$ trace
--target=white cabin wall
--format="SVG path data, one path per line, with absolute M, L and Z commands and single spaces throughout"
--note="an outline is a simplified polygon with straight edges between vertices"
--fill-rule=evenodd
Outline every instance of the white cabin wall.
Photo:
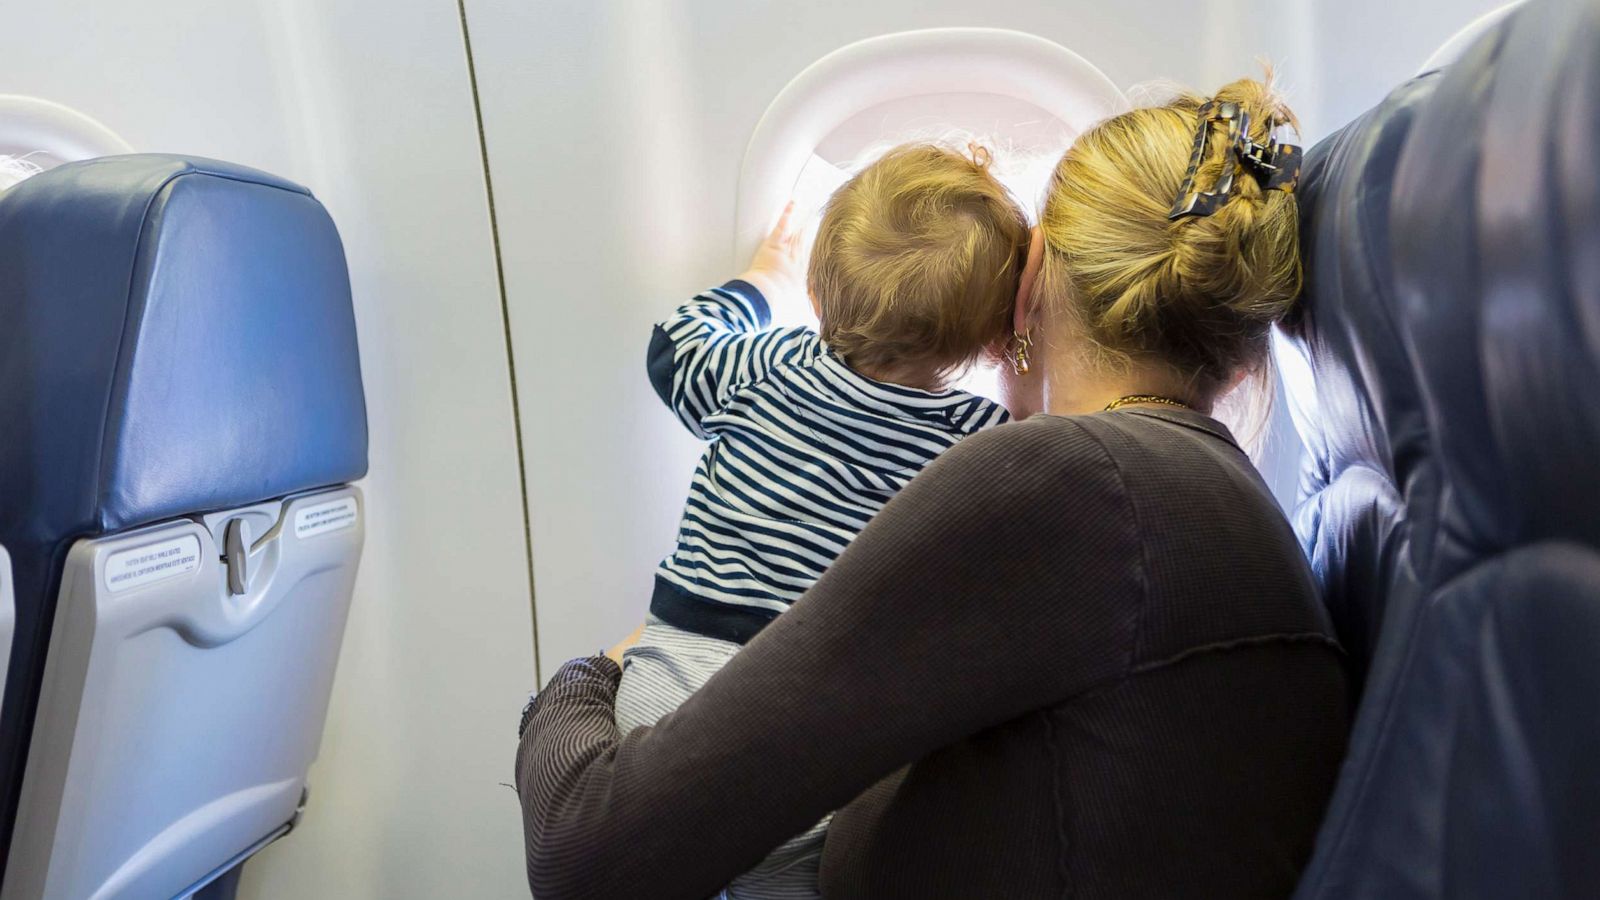
M 1311 26 L 1319 57 L 1318 80 L 1324 87 L 1315 132 L 1318 138 L 1339 127 L 1382 100 L 1397 85 L 1415 75 L 1430 55 L 1458 31 L 1480 16 L 1505 4 L 1504 0 L 1317 0 Z
M 217 157 L 259 167 L 304 183 L 327 205 L 343 236 L 351 270 L 371 431 L 371 473 L 365 481 L 367 539 L 321 753 L 311 773 L 312 800 L 300 828 L 247 865 L 242 898 L 409 898 L 525 896 L 520 819 L 509 789 L 516 717 L 534 680 L 528 573 L 504 335 L 477 134 L 457 6 L 448 0 L 397 3 L 380 0 L 163 0 L 159 3 L 66 0 L 30 4 L 0 0 L 0 90 L 60 101 L 100 120 L 142 151 L 168 151 Z

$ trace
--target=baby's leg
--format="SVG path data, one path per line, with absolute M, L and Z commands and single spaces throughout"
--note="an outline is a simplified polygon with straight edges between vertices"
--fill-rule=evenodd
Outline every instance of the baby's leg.
M 623 670 L 615 705 L 617 725 L 624 733 L 636 727 L 652 725 L 679 706 L 738 652 L 738 645 L 674 628 L 651 615 L 638 642 L 625 652 Z
M 638 642 L 624 654 L 624 669 L 616 700 L 616 721 L 622 731 L 653 724 L 683 703 L 739 651 L 738 645 L 684 631 L 664 623 L 651 616 Z M 730 900 L 817 900 L 818 870 L 827 819 L 780 846 L 756 868 L 736 879 L 721 896 Z

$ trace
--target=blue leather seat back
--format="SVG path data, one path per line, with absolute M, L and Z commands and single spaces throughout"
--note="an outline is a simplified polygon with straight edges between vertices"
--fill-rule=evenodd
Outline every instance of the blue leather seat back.
M 180 516 L 239 506 L 362 477 L 368 464 L 365 409 L 346 263 L 335 227 L 323 207 L 303 188 L 260 172 L 215 161 L 159 155 L 132 155 L 68 164 L 34 177 L 0 194 L 0 542 L 12 555 L 17 607 L 16 633 L 0 720 L 0 806 L 7 845 L 63 561 L 72 541 Z
M 1600 164 L 1600 1 L 1537 0 L 1512 14 L 1445 70 L 1415 80 L 1307 154 L 1302 200 L 1308 295 L 1289 339 L 1314 374 L 1293 400 L 1312 455 L 1295 524 L 1322 578 L 1331 612 L 1366 679 L 1350 751 L 1299 897 L 1425 897 L 1600 896 L 1600 591 L 1600 406 L 1588 393 L 1600 382 Z

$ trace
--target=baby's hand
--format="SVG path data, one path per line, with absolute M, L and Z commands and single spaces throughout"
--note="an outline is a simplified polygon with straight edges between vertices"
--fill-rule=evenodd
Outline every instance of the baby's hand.
M 792 200 L 785 208 L 777 223 L 758 248 L 747 270 L 739 277 L 761 290 L 775 308 L 803 305 L 806 292 L 804 267 L 799 257 L 802 236 L 793 223 L 794 204 Z

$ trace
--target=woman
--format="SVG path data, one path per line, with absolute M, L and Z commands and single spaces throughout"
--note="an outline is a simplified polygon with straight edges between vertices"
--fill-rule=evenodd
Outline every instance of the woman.
M 834 808 L 821 882 L 826 897 L 1285 897 L 1305 860 L 1340 758 L 1349 717 L 1342 665 L 1302 554 L 1267 489 L 1226 428 L 1208 416 L 1218 396 L 1265 365 L 1268 328 L 1288 312 L 1300 286 L 1292 176 L 1299 151 L 1270 143 L 1271 132 L 1291 116 L 1262 83 L 1240 80 L 1206 103 L 1194 96 L 1113 118 L 1081 136 L 1056 169 L 1019 299 L 1008 402 L 1017 413 L 1045 413 L 968 439 L 944 455 L 891 501 L 812 589 L 679 710 L 655 727 L 620 735 L 612 720 L 618 665 L 604 656 L 567 663 L 529 709 L 517 764 L 532 887 L 540 900 L 580 897 L 705 897 Z

